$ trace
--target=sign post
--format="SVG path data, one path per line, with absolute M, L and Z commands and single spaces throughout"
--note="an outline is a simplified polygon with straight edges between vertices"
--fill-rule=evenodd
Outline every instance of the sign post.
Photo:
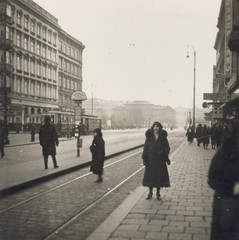
M 82 139 L 80 139 L 81 116 L 82 114 L 82 101 L 87 100 L 86 94 L 82 91 L 77 91 L 72 94 L 71 99 L 72 100 L 76 103 L 75 110 L 75 135 L 77 138 L 77 157 L 81 156 L 80 155 L 80 147 L 82 147 Z

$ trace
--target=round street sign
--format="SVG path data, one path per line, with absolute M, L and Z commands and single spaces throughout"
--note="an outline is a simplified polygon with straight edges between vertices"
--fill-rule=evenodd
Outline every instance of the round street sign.
M 86 94 L 82 91 L 77 91 L 73 93 L 71 97 L 71 100 L 76 101 L 82 101 L 87 100 Z

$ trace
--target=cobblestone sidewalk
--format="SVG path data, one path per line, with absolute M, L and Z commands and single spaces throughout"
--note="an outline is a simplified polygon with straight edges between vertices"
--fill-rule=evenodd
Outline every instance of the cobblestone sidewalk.
M 196 143 L 189 145 L 185 141 L 180 147 L 171 157 L 172 165 L 168 167 L 170 176 L 171 188 L 161 190 L 162 201 L 155 200 L 155 194 L 152 200 L 145 200 L 147 193 L 147 189 L 142 187 L 137 188 L 134 193 L 130 195 L 120 207 L 113 212 L 111 216 L 89 236 L 88 240 L 99 239 L 99 240 L 108 239 L 112 240 L 121 239 L 137 239 L 184 240 L 210 240 L 210 227 L 212 211 L 212 206 L 213 190 L 210 189 L 207 183 L 207 173 L 211 159 L 216 150 L 210 149 L 206 150 L 201 147 L 196 146 Z

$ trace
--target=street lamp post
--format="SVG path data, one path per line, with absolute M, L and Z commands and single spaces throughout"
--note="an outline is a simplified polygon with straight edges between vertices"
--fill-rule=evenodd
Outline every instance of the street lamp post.
M 196 51 L 194 51 L 194 77 L 193 92 L 193 128 L 195 134 L 195 87 L 196 73 Z
M 194 55 L 193 53 L 194 57 L 194 71 L 193 86 L 193 114 L 192 125 L 194 133 L 195 133 L 195 91 L 196 75 L 196 52 L 194 49 Z M 189 56 L 187 53 L 187 58 L 189 58 Z

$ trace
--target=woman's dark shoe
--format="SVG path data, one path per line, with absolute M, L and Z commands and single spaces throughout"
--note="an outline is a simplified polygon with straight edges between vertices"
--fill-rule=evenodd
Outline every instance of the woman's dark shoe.
M 161 200 L 160 194 L 157 194 L 156 197 L 157 200 Z
M 95 181 L 98 183 L 102 183 L 103 179 L 104 178 L 100 177 Z
M 152 199 L 152 193 L 149 193 L 146 198 L 146 200 Z

